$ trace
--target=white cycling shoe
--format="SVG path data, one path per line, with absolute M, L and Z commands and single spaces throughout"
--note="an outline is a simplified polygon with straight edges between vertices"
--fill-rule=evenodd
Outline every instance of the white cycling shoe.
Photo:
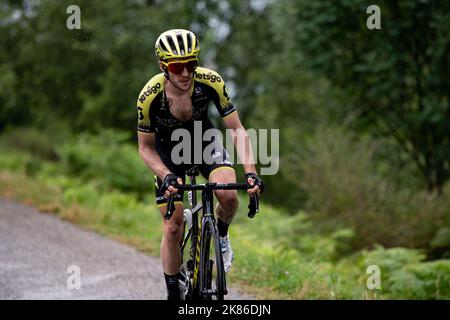
M 222 255 L 225 272 L 228 273 L 231 269 L 232 264 L 234 255 L 231 246 L 229 238 L 229 237 L 228 233 L 225 237 L 219 237 L 220 244 Z

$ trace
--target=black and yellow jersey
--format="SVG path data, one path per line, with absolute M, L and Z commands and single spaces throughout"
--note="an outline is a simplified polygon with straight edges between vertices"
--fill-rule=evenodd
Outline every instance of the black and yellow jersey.
M 163 73 L 158 74 L 148 81 L 140 93 L 137 101 L 138 121 L 138 131 L 144 133 L 156 133 L 157 136 L 170 138 L 171 134 L 175 129 L 182 128 L 190 130 L 192 128 L 194 121 L 201 121 L 206 123 L 210 123 L 208 116 L 208 104 L 213 101 L 221 117 L 225 117 L 236 111 L 228 95 L 223 78 L 215 71 L 202 67 L 198 67 L 193 74 L 193 84 L 190 92 L 192 103 L 192 119 L 188 121 L 182 121 L 174 117 L 169 110 L 169 105 L 164 90 L 165 77 Z

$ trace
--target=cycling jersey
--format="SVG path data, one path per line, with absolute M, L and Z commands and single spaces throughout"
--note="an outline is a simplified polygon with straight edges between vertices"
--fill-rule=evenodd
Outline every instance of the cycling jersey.
M 193 83 L 190 93 L 192 104 L 192 118 L 187 121 L 182 121 L 174 117 L 169 109 L 169 104 L 164 89 L 165 78 L 163 73 L 154 76 L 144 87 L 140 93 L 137 103 L 138 119 L 138 132 L 147 134 L 154 133 L 156 142 L 156 150 L 165 166 L 173 173 L 184 180 L 184 173 L 192 164 L 196 164 L 204 177 L 208 179 L 210 174 L 217 169 L 222 168 L 233 169 L 227 153 L 219 141 L 218 147 L 209 154 L 206 154 L 207 160 L 203 159 L 203 163 L 194 163 L 195 144 L 200 144 L 203 155 L 208 142 L 202 141 L 192 141 L 189 163 L 174 164 L 171 157 L 171 150 L 178 141 L 171 141 L 172 132 L 177 129 L 186 129 L 194 136 L 195 121 L 201 121 L 202 134 L 208 129 L 215 128 L 208 117 L 208 104 L 213 101 L 221 117 L 224 118 L 236 111 L 228 95 L 224 81 L 218 73 L 206 68 L 198 67 L 193 74 Z M 159 188 L 162 182 L 159 178 L 155 176 L 155 193 L 157 205 L 163 205 L 167 202 Z M 182 201 L 184 192 L 179 192 L 176 196 L 176 202 Z M 218 138 L 214 136 L 213 141 Z
M 224 81 L 220 75 L 216 72 L 206 68 L 198 67 L 193 74 L 193 85 L 190 92 L 192 103 L 192 119 L 188 121 L 181 121 L 174 117 L 169 110 L 169 104 L 164 89 L 165 78 L 163 73 L 156 75 L 145 85 L 140 94 L 137 102 L 138 118 L 138 131 L 145 133 L 156 133 L 156 136 L 167 138 L 170 142 L 171 133 L 176 129 L 181 128 L 188 129 L 190 132 L 193 128 L 193 121 L 198 121 L 207 122 L 209 101 L 213 101 L 221 117 L 225 117 L 236 111 L 228 95 Z

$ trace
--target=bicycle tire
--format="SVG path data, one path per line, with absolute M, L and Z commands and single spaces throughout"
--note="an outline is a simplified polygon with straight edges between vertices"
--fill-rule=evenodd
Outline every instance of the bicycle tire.
M 183 224 L 184 231 L 181 246 L 181 263 L 180 272 L 181 276 L 180 283 L 180 291 L 182 300 L 195 300 L 198 295 L 197 291 L 194 290 L 192 280 L 194 265 L 193 257 L 191 255 L 191 248 L 193 245 L 193 241 L 192 230 L 188 228 L 186 221 Z
M 200 294 L 203 300 L 224 300 L 224 296 L 226 293 L 226 282 L 221 251 L 220 248 L 219 237 L 215 223 L 211 221 L 206 221 L 202 231 L 201 254 L 199 275 L 200 279 Z

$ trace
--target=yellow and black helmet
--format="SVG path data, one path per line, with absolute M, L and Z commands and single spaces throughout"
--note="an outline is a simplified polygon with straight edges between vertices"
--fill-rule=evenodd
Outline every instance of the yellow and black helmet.
M 194 33 L 188 30 L 182 29 L 171 29 L 161 34 L 156 41 L 155 46 L 155 52 L 159 60 L 166 61 L 170 59 L 180 59 L 193 58 L 197 59 L 199 51 L 199 42 L 197 38 Z

